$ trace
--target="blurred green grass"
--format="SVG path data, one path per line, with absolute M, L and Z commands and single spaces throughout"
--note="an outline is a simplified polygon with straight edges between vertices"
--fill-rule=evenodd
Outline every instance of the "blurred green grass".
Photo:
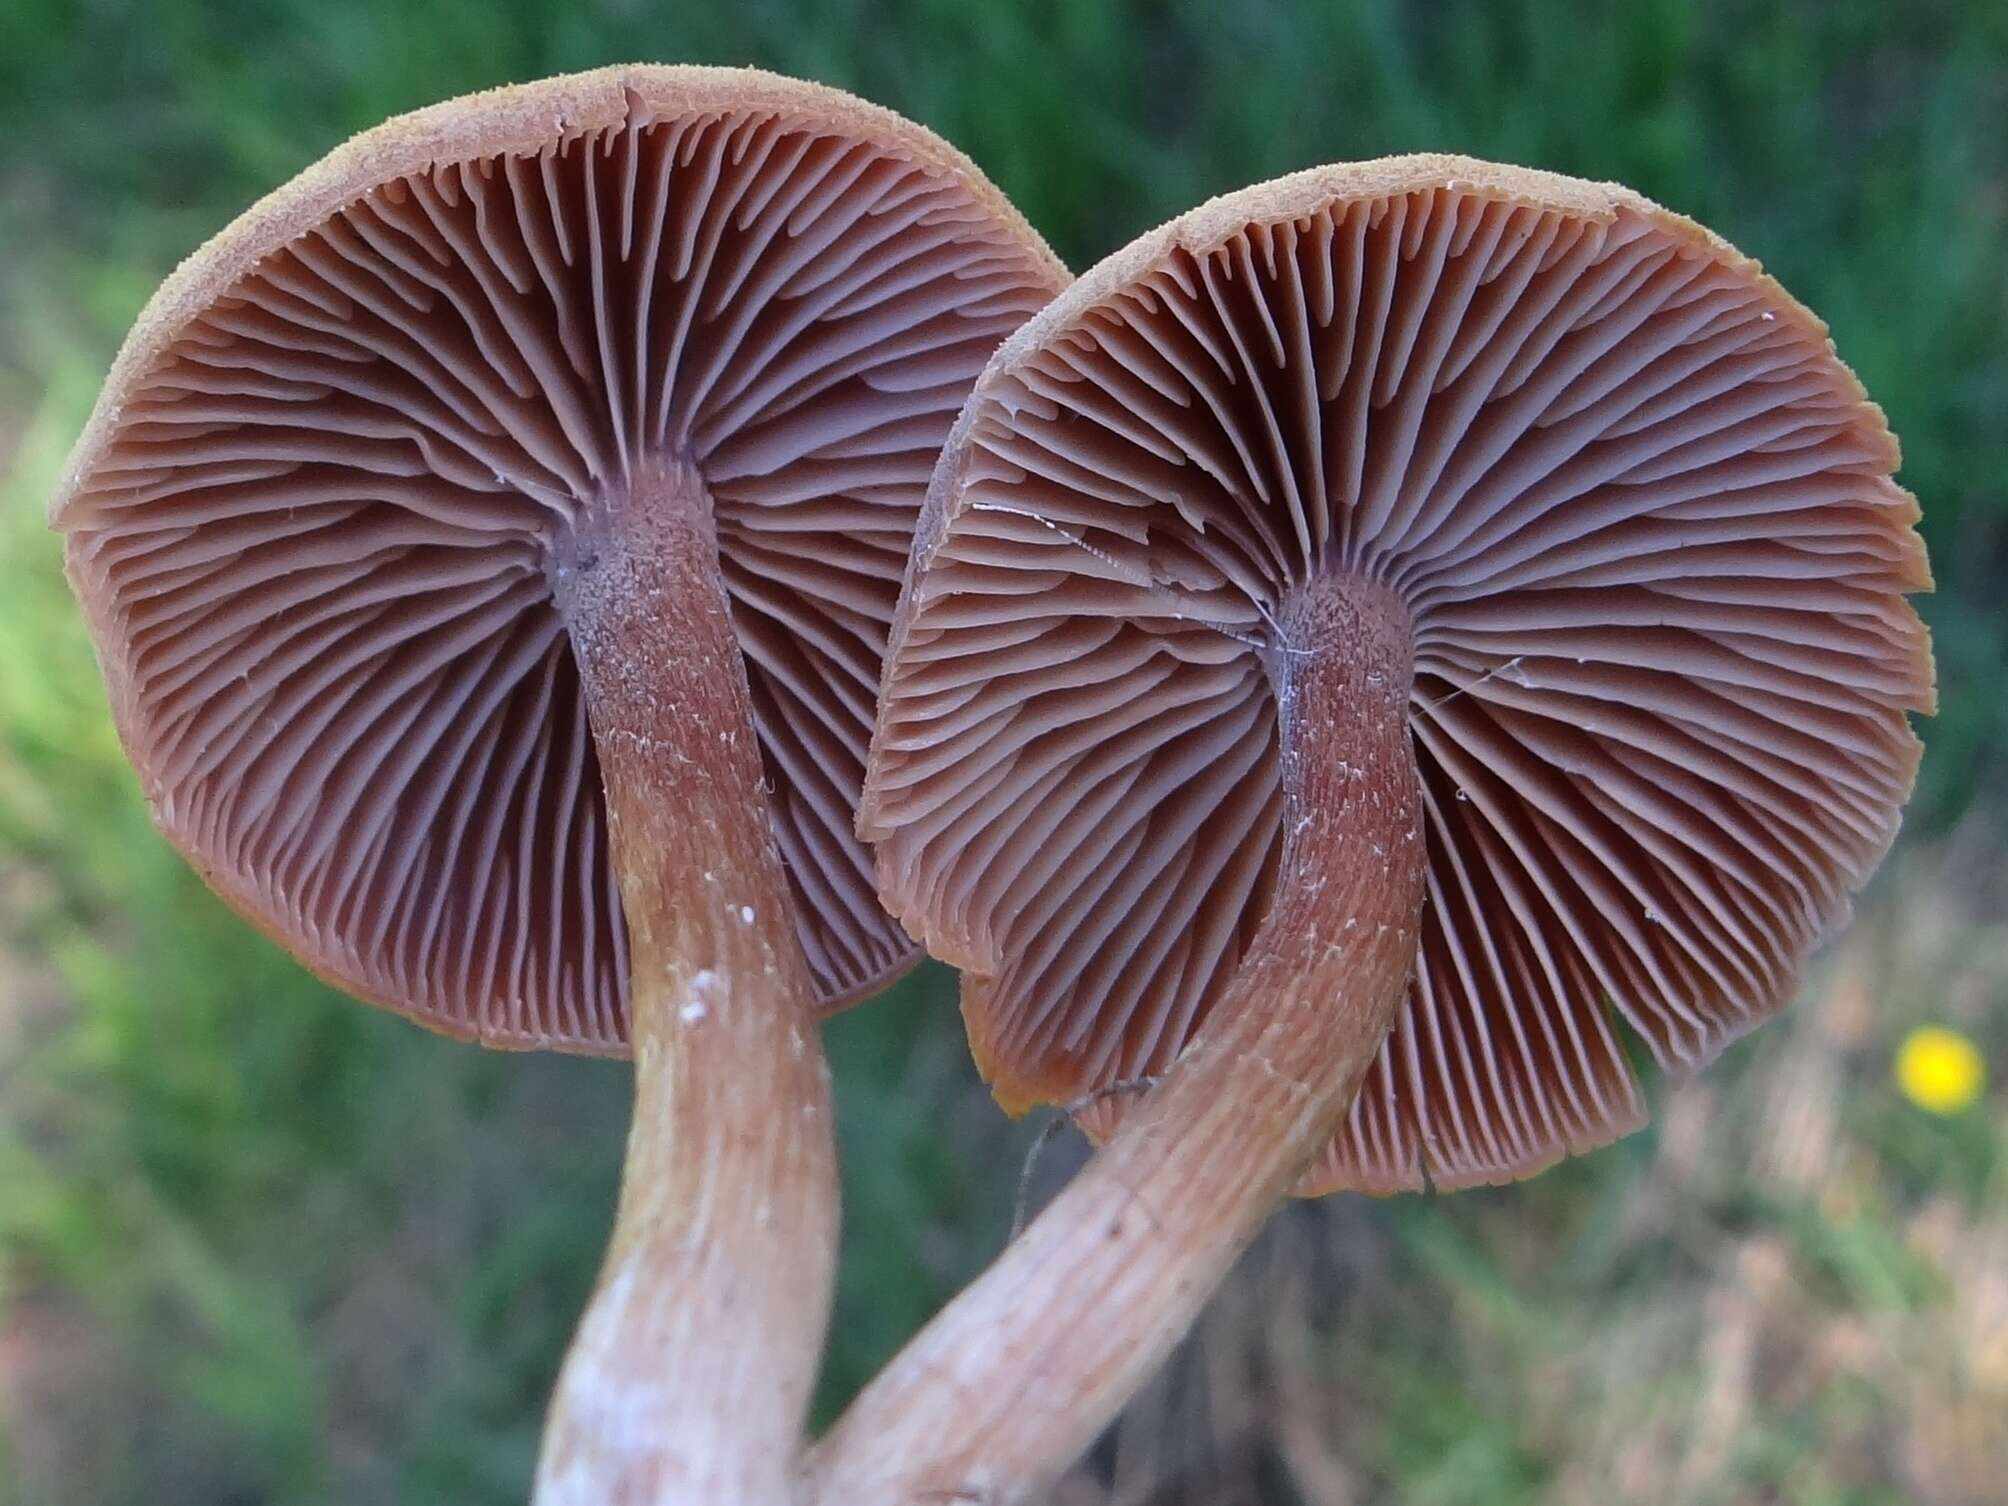
M 637 0 L 9 0 L 0 25 L 0 1502 L 504 1501 L 521 1496 L 543 1394 L 609 1221 L 626 1081 L 606 1064 L 495 1058 L 428 1037 L 321 989 L 221 909 L 152 834 L 116 745 L 40 508 L 119 337 L 161 274 L 251 199 L 383 116 L 480 86 L 630 58 L 755 63 L 849 87 L 924 121 L 966 148 L 1078 268 L 1198 199 L 1309 163 L 1415 149 L 1457 150 L 1624 181 L 1727 234 L 1818 310 L 1903 439 L 1941 589 L 1930 601 L 1943 693 L 1911 826 L 1925 837 L 1982 830 L 2008 789 L 2008 7 L 1929 0 L 1338 3 L 881 0 L 662 5 Z M 1553 1311 L 1690 1314 L 1733 1302 L 1701 1266 L 1775 1237 L 1828 1316 L 1949 1311 L 1945 1254 L 1914 1254 L 1911 1221 L 1946 1198 L 1981 1240 L 2002 1229 L 2008 1138 L 1998 1105 L 1942 1126 L 1893 1099 L 1879 1056 L 1903 1018 L 1999 1019 L 2008 977 L 1925 955 L 1826 1084 L 1862 1144 L 1844 1217 L 1827 1208 L 1828 1180 L 1786 1195 L 1740 1163 L 1709 1172 L 1705 1207 L 1671 1199 L 1647 1241 L 1628 1222 L 1680 1153 L 1671 1126 L 1522 1189 L 1439 1203 L 1341 1204 L 1313 1215 L 1339 1290 L 1377 1291 L 1401 1324 L 1335 1329 L 1354 1499 L 1494 1503 L 1564 1499 L 1572 1485 L 1568 1427 L 1528 1417 L 1561 1335 L 1596 1336 Z M 832 1027 L 847 1170 L 846 1260 L 825 1410 L 997 1244 L 1026 1131 L 1004 1129 L 972 1090 L 943 974 L 930 972 Z M 1889 1467 L 1823 1463 L 1833 1413 L 1909 1405 L 1840 1385 L 1808 1415 L 1763 1388 L 1696 1500 L 1959 1501 Z M 1300 1452 L 1194 1499 L 1321 1500 Z M 1707 1343 L 1673 1317 L 1653 1394 L 1700 1401 Z M 1778 1027 L 1692 1093 L 1769 1092 Z M 2004 873 L 1968 863 L 1981 900 L 1966 946 L 1998 945 Z M 1584 1393 L 1618 1419 L 1640 1396 L 1607 1379 Z M 1878 924 L 1898 934 L 1927 920 L 1894 899 Z M 1503 1378 L 1474 1387 L 1477 1353 Z

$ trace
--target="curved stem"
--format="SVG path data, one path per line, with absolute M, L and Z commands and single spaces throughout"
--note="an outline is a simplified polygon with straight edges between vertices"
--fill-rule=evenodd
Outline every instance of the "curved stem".
M 687 470 L 653 473 L 607 528 L 583 528 L 558 568 L 558 599 L 574 641 L 607 797 L 613 850 L 629 935 L 636 1099 L 618 1212 L 601 1277 L 561 1373 L 538 1464 L 539 1506 L 774 1506 L 788 1499 L 828 1317 L 837 1239 L 837 1178 L 828 1080 L 814 1023 L 812 983 L 793 930 L 787 885 L 768 823 L 748 688 L 722 590 L 707 500 Z
M 1323 578 L 1287 604 L 1271 666 L 1282 721 L 1285 849 L 1274 903 L 1240 970 L 1190 1046 L 1057 1199 L 866 1388 L 806 1461 L 812 1497 L 823 1506 L 912 1506 L 949 1501 L 996 1506 L 1034 1496 L 1080 1455 L 1184 1334 L 1216 1286 L 1334 1132 L 1392 1022 L 1414 964 L 1424 885 L 1424 844 L 1407 713 L 1412 671 L 1408 615 L 1382 587 L 1355 576 Z

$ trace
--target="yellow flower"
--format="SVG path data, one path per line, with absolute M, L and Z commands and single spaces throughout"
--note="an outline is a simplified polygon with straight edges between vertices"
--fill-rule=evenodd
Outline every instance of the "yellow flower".
M 1986 1082 L 1986 1066 L 1978 1049 L 1971 1040 L 1959 1032 L 1939 1026 L 1922 1026 L 1908 1032 L 1894 1059 L 1894 1077 L 1901 1091 L 1920 1107 L 1933 1114 L 1948 1115 L 1963 1111 L 1979 1099 Z

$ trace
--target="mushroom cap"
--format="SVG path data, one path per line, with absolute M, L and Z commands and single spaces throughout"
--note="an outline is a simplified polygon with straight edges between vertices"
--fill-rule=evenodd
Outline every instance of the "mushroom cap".
M 924 129 L 836 90 L 742 69 L 626 66 L 496 90 L 417 111 L 356 138 L 250 209 L 169 277 L 132 329 L 63 475 L 50 513 L 92 628 L 118 729 L 162 830 L 225 899 L 332 983 L 435 1028 L 500 1046 L 619 1052 L 626 1048 L 626 935 L 608 850 L 606 809 L 576 664 L 553 600 L 554 546 L 650 458 L 688 463 L 707 488 L 800 937 L 823 1003 L 848 1002 L 909 965 L 918 953 L 876 903 L 868 855 L 851 830 L 886 635 L 928 474 L 970 384 L 1001 339 L 1066 281 L 1050 250 L 968 160 Z
M 1929 641 L 1905 594 L 1929 586 L 1914 500 L 1892 481 L 1897 444 L 1813 315 L 1718 237 L 1622 188 L 1451 157 L 1421 156 L 1317 169 L 1214 200 L 1101 262 L 1004 344 L 977 384 L 936 469 L 892 639 L 860 819 L 892 911 L 965 974 L 963 1006 L 977 1060 L 1006 1107 L 1074 1102 L 1163 1069 L 1202 1023 L 1258 931 L 1276 883 L 1284 817 L 1275 690 L 1265 666 L 1284 596 L 1321 572 L 1356 571 L 1386 584 L 1412 616 L 1415 672 L 1408 717 L 1428 835 L 1424 927 L 1406 1003 L 1345 1123 L 1301 1190 L 1445 1188 L 1515 1179 L 1638 1127 L 1644 1110 L 1613 1010 L 1668 1070 L 1691 1071 L 1776 1009 L 1893 837 L 1920 751 L 1905 716 L 1933 703 Z M 1106 1134 L 1123 1099 L 1104 1093 L 1080 1117 Z

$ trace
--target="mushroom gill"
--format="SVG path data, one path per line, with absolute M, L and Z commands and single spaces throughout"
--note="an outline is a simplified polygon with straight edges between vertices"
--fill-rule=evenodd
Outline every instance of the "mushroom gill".
M 1904 595 L 1929 585 L 1912 498 L 1891 480 L 1897 445 L 1811 314 L 1721 240 L 1624 190 L 1452 158 L 1424 157 L 1313 171 L 1213 202 L 1108 259 L 1009 341 L 978 385 L 936 473 L 888 666 L 861 827 L 880 843 L 880 884 L 896 914 L 966 972 L 963 1007 L 983 1070 L 1006 1105 L 1074 1101 L 1163 1070 L 1206 1018 L 1267 914 L 1285 841 L 1275 665 L 1294 653 L 1285 606 L 1315 578 L 1350 573 L 1384 584 L 1412 619 L 1415 675 L 1408 717 L 1429 846 L 1422 937 L 1405 1005 L 1345 1123 L 1301 1190 L 1441 1188 L 1514 1179 L 1637 1127 L 1644 1111 L 1612 1009 L 1668 1070 L 1692 1070 L 1789 998 L 1801 963 L 1888 846 L 1919 755 L 1905 716 L 1932 704 L 1928 639 Z M 1110 1094 L 1081 1114 L 1103 1136 L 1124 1109 Z
M 366 137 L 246 216 L 169 284 L 115 375 L 55 511 L 96 633 L 121 731 L 167 833 L 229 900 L 343 987 L 444 1030 L 503 1046 L 624 1050 L 627 961 L 598 766 L 571 645 L 552 597 L 561 572 L 594 568 L 591 519 L 657 460 L 692 466 L 707 493 L 804 950 L 825 1003 L 847 1002 L 911 961 L 915 950 L 877 905 L 867 853 L 851 831 L 886 635 L 929 469 L 973 379 L 1000 340 L 1051 294 L 1061 275 L 1006 205 L 922 134 L 852 102 L 867 130 L 754 75 L 666 70 L 668 106 L 627 86 L 585 127 L 607 78 L 585 75 L 577 114 L 550 90 L 493 96 Z M 452 129 L 468 142 L 513 135 L 511 150 L 455 150 Z

